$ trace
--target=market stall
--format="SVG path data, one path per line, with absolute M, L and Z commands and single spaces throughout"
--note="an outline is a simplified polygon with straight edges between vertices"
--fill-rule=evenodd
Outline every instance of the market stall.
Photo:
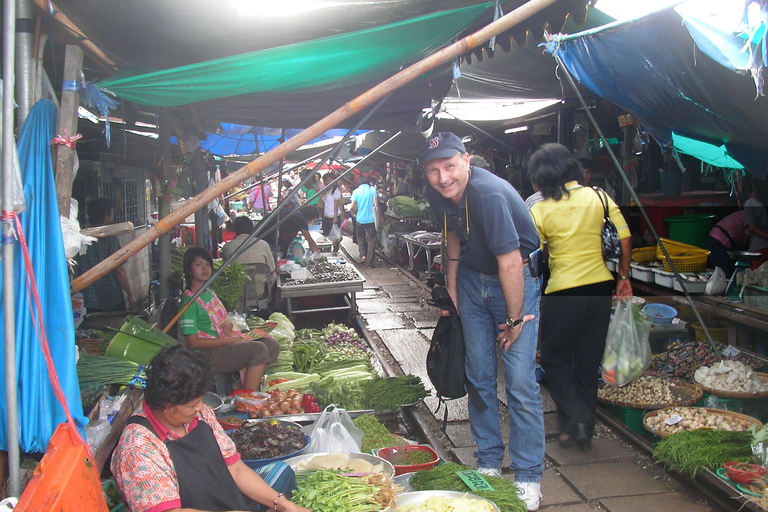
M 408 268 L 412 273 L 415 268 L 415 263 L 418 256 L 423 253 L 426 259 L 427 268 L 426 272 L 428 277 L 431 277 L 432 267 L 434 256 L 441 250 L 442 244 L 442 237 L 441 233 L 418 231 L 410 233 L 395 233 L 396 238 L 405 242 L 408 254 Z
M 277 287 L 278 291 L 278 297 L 286 300 L 286 308 L 289 319 L 295 314 L 322 311 L 349 310 L 352 315 L 357 312 L 356 293 L 362 292 L 365 279 L 353 265 L 349 264 L 342 258 L 335 258 L 330 261 L 311 264 L 306 267 L 284 267 L 280 274 Z M 293 301 L 297 299 L 305 306 L 300 309 L 294 309 Z M 300 301 L 310 297 L 321 297 L 315 301 Z

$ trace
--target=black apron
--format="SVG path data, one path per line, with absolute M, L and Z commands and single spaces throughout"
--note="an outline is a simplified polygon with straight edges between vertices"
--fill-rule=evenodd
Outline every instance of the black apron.
M 235 510 L 258 511 L 262 509 L 258 503 L 242 494 L 228 470 L 211 427 L 204 420 L 198 419 L 197 426 L 185 436 L 174 440 L 166 439 L 164 442 L 169 452 L 177 475 L 182 508 L 192 508 L 214 512 Z M 147 418 L 140 416 L 132 416 L 126 424 L 140 424 L 159 437 Z

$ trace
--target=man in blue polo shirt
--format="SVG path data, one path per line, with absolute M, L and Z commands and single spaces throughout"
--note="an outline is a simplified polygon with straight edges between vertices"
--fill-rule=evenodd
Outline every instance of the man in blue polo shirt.
M 478 448 L 476 453 L 478 473 L 500 477 L 504 450 L 497 395 L 497 354 L 501 355 L 504 370 L 506 394 L 510 417 L 509 453 L 516 484 L 529 511 L 538 510 L 541 497 L 540 484 L 543 467 L 545 443 L 541 397 L 535 377 L 535 363 L 540 295 L 540 278 L 532 276 L 528 258 L 540 245 L 537 231 L 521 197 L 509 183 L 482 168 L 470 166 L 468 154 L 460 139 L 452 133 L 436 133 L 421 146 L 419 161 L 431 186 L 427 188 L 427 198 L 438 223 L 445 226 L 447 254 L 443 259 L 446 276 L 446 287 L 461 317 L 466 351 L 465 367 L 468 380 L 478 391 L 477 396 L 470 392 L 469 409 L 471 431 Z

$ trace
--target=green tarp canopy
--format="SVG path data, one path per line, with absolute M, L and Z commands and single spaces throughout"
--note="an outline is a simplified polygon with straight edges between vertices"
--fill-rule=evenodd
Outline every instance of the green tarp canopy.
M 177 106 L 208 100 L 256 93 L 321 91 L 365 82 L 375 78 L 383 78 L 447 45 L 491 7 L 490 2 L 437 13 L 366 30 L 164 70 L 140 74 L 127 72 L 115 75 L 97 85 L 123 99 L 149 106 Z
M 672 131 L 672 138 L 675 149 L 681 153 L 693 156 L 698 159 L 711 165 L 722 168 L 744 169 L 743 165 L 732 157 L 730 155 L 724 145 L 719 146 L 683 136 Z

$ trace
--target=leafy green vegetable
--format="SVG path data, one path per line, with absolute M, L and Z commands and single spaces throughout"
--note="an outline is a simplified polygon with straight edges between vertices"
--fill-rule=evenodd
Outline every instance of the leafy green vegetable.
M 356 426 L 363 431 L 363 437 L 360 450 L 364 453 L 370 453 L 372 450 L 385 447 L 394 446 L 401 444 L 400 440 L 391 434 L 385 426 L 373 415 L 363 414 L 353 420 Z
M 740 432 L 706 429 L 698 429 L 691 431 L 682 431 L 665 438 L 657 444 L 653 454 L 655 460 L 678 467 L 693 478 L 702 469 L 709 469 L 715 471 L 725 462 L 733 461 L 740 462 L 752 462 L 752 453 L 750 445 L 753 436 L 749 431 Z
M 462 492 L 470 492 L 470 489 L 455 472 L 469 470 L 470 468 L 459 464 L 451 463 L 445 463 L 427 471 L 418 471 L 411 477 L 410 482 L 416 491 L 429 490 L 442 490 Z M 512 481 L 502 478 L 482 476 L 493 487 L 493 491 L 471 491 L 472 493 L 494 502 L 502 512 L 527 512 L 527 508 L 524 502 L 518 497 L 517 490 Z
M 401 406 L 414 403 L 429 395 L 420 378 L 412 375 L 407 375 L 388 378 L 382 378 L 378 377 L 372 380 L 360 383 L 360 387 L 364 397 L 363 401 L 368 407 L 377 411 L 392 410 L 398 410 Z
M 352 478 L 339 475 L 337 471 L 331 470 L 322 470 L 318 471 L 304 471 L 296 473 L 296 481 L 298 490 L 293 493 L 292 500 L 296 504 L 316 512 L 370 512 L 384 509 L 387 504 L 377 501 L 377 494 L 382 490 L 381 486 L 363 482 L 361 478 Z

